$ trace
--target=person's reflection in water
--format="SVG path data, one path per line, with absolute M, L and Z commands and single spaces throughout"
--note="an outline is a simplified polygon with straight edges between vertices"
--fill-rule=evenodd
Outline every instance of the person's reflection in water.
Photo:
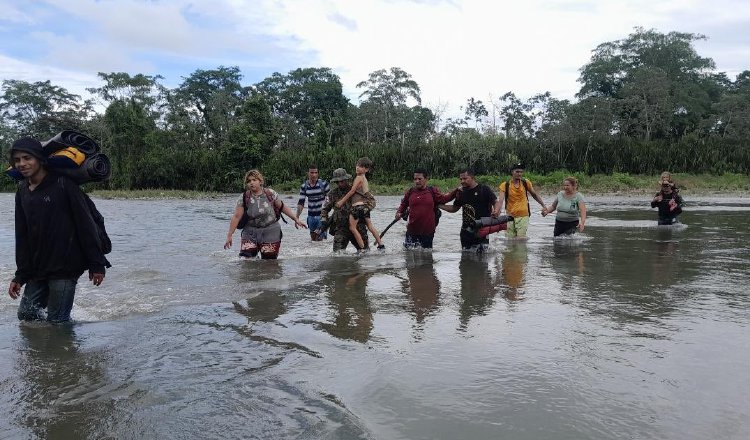
M 668 286 L 676 283 L 679 277 L 679 243 L 675 238 L 670 230 L 663 231 L 657 230 L 657 239 L 654 243 L 654 249 L 652 253 L 652 285 L 659 286 Z
M 18 403 L 14 406 L 19 415 L 19 424 L 28 428 L 39 438 L 50 439 L 80 439 L 97 437 L 97 422 L 101 420 L 104 426 L 109 410 L 108 405 L 97 401 L 80 398 L 103 387 L 104 373 L 101 368 L 102 359 L 95 355 L 82 352 L 79 348 L 79 342 L 72 324 L 53 325 L 38 323 L 28 323 L 19 326 L 22 342 L 19 351 L 20 355 L 18 368 L 23 384 L 16 387 Z
M 284 295 L 278 291 L 264 291 L 257 295 L 247 299 L 246 304 L 238 302 L 233 302 L 234 308 L 240 313 L 248 317 L 251 322 L 272 322 L 287 311 Z
M 575 238 L 554 239 L 552 265 L 560 279 L 562 291 L 571 291 L 574 287 L 575 275 L 583 277 L 585 269 L 584 249 L 580 241 Z
M 237 301 L 233 302 L 235 310 L 244 315 L 252 322 L 272 322 L 287 311 L 286 300 L 277 281 L 282 278 L 283 272 L 280 260 L 259 260 L 250 262 L 240 261 L 241 268 L 238 274 L 240 283 L 247 283 L 252 293 L 244 304 Z
M 321 287 L 327 291 L 327 296 L 331 304 L 334 315 L 331 322 L 321 323 L 321 328 L 336 338 L 353 340 L 359 342 L 366 342 L 369 338 L 373 328 L 373 314 L 370 302 L 366 292 L 368 281 L 376 272 L 359 272 L 360 268 L 353 271 L 331 273 L 322 280 Z
M 526 242 L 509 242 L 508 247 L 503 253 L 501 273 L 503 282 L 506 287 L 504 295 L 508 300 L 513 301 L 523 299 L 524 292 L 523 288 L 525 284 L 525 271 L 528 260 L 528 251 Z
M 575 286 L 574 282 L 578 279 L 581 285 L 585 285 L 588 279 L 584 276 L 586 269 L 586 265 L 584 255 L 584 249 L 580 241 L 576 238 L 557 238 L 552 245 L 552 265 L 560 281 L 560 289 L 564 292 L 569 292 L 573 290 Z
M 256 286 L 259 281 L 266 282 L 281 279 L 283 275 L 282 265 L 280 260 L 268 260 L 239 261 L 240 269 L 234 272 L 240 283 L 251 283 Z M 236 269 L 232 268 L 233 272 Z
M 410 307 L 410 311 L 414 315 L 416 323 L 415 329 L 420 329 L 426 317 L 436 310 L 439 304 L 440 282 L 435 272 L 433 254 L 428 251 L 415 250 L 405 252 L 406 266 L 406 278 L 402 283 L 404 291 L 408 292 L 411 300 Z
M 496 288 L 488 262 L 490 255 L 471 252 L 462 252 L 459 268 L 461 284 L 461 303 L 459 309 L 460 329 L 465 330 L 468 324 L 470 318 L 474 315 L 483 315 L 491 306 L 496 292 Z

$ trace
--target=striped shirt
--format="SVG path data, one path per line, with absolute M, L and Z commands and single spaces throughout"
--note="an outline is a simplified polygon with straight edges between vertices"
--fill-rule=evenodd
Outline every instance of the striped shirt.
M 330 189 L 328 182 L 321 179 L 318 179 L 315 185 L 311 185 L 308 179 L 300 186 L 300 197 L 298 202 L 298 206 L 304 206 L 306 197 L 308 200 L 308 216 L 317 217 L 321 215 L 321 209 L 326 196 Z

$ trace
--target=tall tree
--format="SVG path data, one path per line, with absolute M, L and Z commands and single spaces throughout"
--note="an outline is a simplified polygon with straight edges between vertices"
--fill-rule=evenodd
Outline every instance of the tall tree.
M 224 140 L 232 124 L 235 112 L 243 100 L 249 93 L 249 89 L 243 87 L 240 83 L 242 76 L 237 66 L 229 67 L 220 66 L 216 69 L 210 70 L 197 70 L 187 77 L 175 91 L 171 98 L 173 102 L 184 107 L 189 114 L 195 111 L 205 126 L 208 144 L 217 148 Z
M 104 83 L 102 87 L 86 88 L 88 92 L 98 96 L 107 104 L 119 100 L 131 100 L 145 108 L 149 108 L 153 106 L 158 102 L 161 93 L 164 89 L 158 82 L 164 78 L 160 75 L 151 76 L 149 75 L 137 74 L 133 76 L 125 72 L 115 72 L 107 73 L 99 72 L 98 76 Z
M 713 60 L 699 56 L 693 46 L 693 42 L 707 39 L 704 35 L 690 33 L 674 32 L 663 34 L 656 31 L 638 28 L 631 34 L 625 39 L 600 44 L 593 52 L 591 61 L 581 68 L 579 80 L 582 84 L 578 97 L 594 96 L 618 97 L 624 83 L 633 72 L 640 68 L 658 68 L 669 78 L 677 82 L 693 81 L 709 73 L 715 66 Z
M 357 88 L 365 89 L 360 95 L 360 99 L 364 99 L 361 104 L 370 106 L 382 115 L 382 126 L 378 127 L 382 134 L 382 140 L 386 141 L 391 137 L 397 136 L 403 141 L 402 129 L 404 121 L 394 117 L 397 109 L 407 107 L 409 99 L 415 100 L 416 104 L 421 105 L 421 92 L 419 86 L 408 73 L 397 67 L 393 67 L 389 70 L 383 69 L 370 73 L 368 80 L 357 83 Z
M 288 137 L 298 133 L 304 138 L 314 137 L 319 138 L 316 143 L 324 145 L 333 145 L 335 134 L 341 130 L 349 103 L 347 98 L 343 94 L 343 88 L 339 78 L 330 68 L 300 68 L 283 75 L 277 72 L 255 85 L 257 89 L 272 106 L 274 114 L 291 122 L 284 134 Z
M 522 102 L 513 92 L 508 92 L 500 97 L 501 106 L 500 111 L 500 115 L 504 122 L 503 127 L 506 137 L 520 139 L 531 137 L 532 133 L 533 121 L 530 112 L 532 108 L 530 104 Z
M 665 34 L 652 30 L 637 29 L 625 39 L 601 44 L 595 49 L 590 62 L 581 68 L 579 80 L 582 84 L 578 98 L 599 97 L 624 101 L 617 104 L 623 113 L 618 117 L 620 125 L 625 120 L 625 126 L 637 120 L 645 124 L 636 130 L 640 138 L 649 139 L 655 134 L 653 124 L 667 124 L 662 131 L 670 136 L 679 137 L 699 129 L 710 116 L 711 106 L 719 99 L 721 86 L 712 71 L 715 67 L 713 60 L 699 56 L 692 44 L 707 37 L 699 34 L 672 32 Z M 633 109 L 637 109 L 638 117 L 634 117 Z M 657 86 L 661 90 L 652 90 Z
M 629 81 L 625 83 L 621 91 L 622 99 L 617 100 L 620 111 L 620 119 L 618 123 L 620 134 L 637 138 L 648 141 L 655 137 L 663 139 L 669 132 L 669 126 L 674 109 L 672 98 L 669 94 L 669 81 L 665 73 L 661 69 L 644 67 L 633 72 Z
M 481 100 L 477 100 L 472 97 L 467 100 L 467 104 L 464 108 L 465 118 L 467 121 L 474 120 L 475 129 L 479 131 L 481 126 L 482 120 L 488 116 L 489 114 L 485 106 Z
M 113 175 L 114 185 L 130 189 L 134 187 L 134 182 L 138 181 L 138 175 L 141 171 L 138 165 L 147 150 L 147 138 L 157 129 L 154 121 L 141 104 L 131 99 L 117 99 L 110 104 L 105 112 L 103 120 L 106 128 L 105 138 L 108 153 L 112 158 L 114 170 Z M 164 163 L 164 167 L 169 167 L 169 163 Z
M 7 129 L 13 132 L 13 136 L 24 134 L 44 138 L 50 137 L 60 131 L 66 129 L 80 129 L 93 112 L 91 101 L 82 101 L 79 95 L 68 92 L 65 88 L 53 85 L 50 81 L 28 82 L 20 80 L 3 80 L 0 97 L 0 114 Z
M 737 79 L 729 85 L 728 90 L 714 106 L 715 113 L 713 127 L 712 127 L 719 136 L 726 138 L 740 139 L 746 141 L 750 136 L 750 70 L 745 70 L 737 76 Z
M 227 174 L 227 183 L 231 183 L 239 177 L 248 169 L 259 167 L 270 154 L 279 138 L 276 121 L 271 112 L 271 107 L 261 94 L 256 93 L 246 100 L 237 112 L 236 123 L 231 127 L 227 139 L 222 146 L 222 152 L 224 168 Z

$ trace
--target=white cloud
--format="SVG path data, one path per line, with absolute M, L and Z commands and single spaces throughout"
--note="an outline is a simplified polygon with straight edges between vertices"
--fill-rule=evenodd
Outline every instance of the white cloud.
M 739 2 L 724 2 L 722 11 L 713 11 L 713 2 L 697 1 L 578 1 L 547 1 L 501 2 L 474 0 L 447 2 L 312 0 L 284 0 L 265 5 L 272 8 L 276 23 L 271 32 L 297 38 L 302 46 L 319 54 L 315 64 L 332 67 L 340 75 L 348 93 L 355 98 L 360 92 L 353 87 L 374 70 L 396 66 L 408 71 L 421 86 L 425 103 L 449 102 L 455 109 L 470 97 L 486 100 L 490 94 L 498 96 L 508 90 L 524 98 L 549 89 L 555 97 L 572 98 L 580 86 L 576 81 L 579 68 L 589 61 L 592 50 L 600 43 L 626 37 L 637 26 L 663 31 L 682 30 L 672 19 L 673 15 L 689 12 L 707 23 L 721 22 L 729 19 L 726 11 Z M 341 26 L 342 19 L 354 25 Z
M 134 73 L 163 74 L 171 84 L 199 68 L 235 65 L 261 76 L 298 67 L 319 66 L 331 67 L 341 78 L 347 94 L 355 100 L 361 91 L 354 87 L 376 69 L 402 67 L 421 85 L 424 105 L 450 102 L 454 112 L 471 96 L 485 101 L 511 90 L 523 99 L 548 90 L 557 98 L 571 98 L 579 88 L 577 70 L 590 60 L 591 50 L 603 42 L 624 38 L 637 26 L 661 30 L 717 34 L 717 39 L 697 43 L 700 55 L 716 58 L 718 70 L 734 74 L 750 67 L 747 32 L 739 32 L 750 23 L 750 3 L 737 0 L 658 0 L 612 1 L 535 0 L 517 1 L 459 0 L 230 0 L 203 2 L 187 0 L 165 0 L 157 2 L 76 0 L 18 3 L 0 0 L 7 14 L 0 18 L 0 32 L 16 28 L 19 40 L 29 45 L 30 51 L 19 50 L 18 43 L 13 43 L 15 57 L 9 55 L 10 41 L 0 43 L 0 53 L 5 55 L 0 74 L 5 78 L 41 78 L 71 89 L 84 78 L 94 78 L 97 71 L 124 71 Z M 59 14 L 66 21 L 57 26 L 54 21 Z
M 97 87 L 101 84 L 95 74 L 79 74 L 66 69 L 48 65 L 30 63 L 7 57 L 0 53 L 0 78 L 5 79 L 20 79 L 31 82 L 44 81 L 51 80 L 53 85 L 65 87 L 68 91 L 83 97 L 89 97 L 88 92 L 84 89 L 92 87 Z

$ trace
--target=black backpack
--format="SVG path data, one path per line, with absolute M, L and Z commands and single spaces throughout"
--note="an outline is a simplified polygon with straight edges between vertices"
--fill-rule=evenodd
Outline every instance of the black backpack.
M 438 226 L 440 218 L 442 214 L 442 210 L 438 206 L 433 186 L 429 185 L 427 187 L 433 199 L 433 206 L 435 218 L 435 225 Z M 407 201 L 415 187 L 410 187 L 405 196 Z
M 93 201 L 86 193 L 83 193 L 93 219 L 97 227 L 97 232 L 102 248 L 103 254 L 109 254 L 112 250 L 112 243 L 110 238 L 107 233 L 104 221 L 104 218 L 97 208 Z
M 89 210 L 97 229 L 97 236 L 100 242 L 103 254 L 109 254 L 112 250 L 112 243 L 110 238 L 107 233 L 104 221 L 104 218 L 97 208 L 93 201 L 86 193 L 82 191 L 83 196 L 86 201 Z M 64 188 L 65 182 L 65 178 L 61 175 L 58 179 L 58 183 Z M 106 267 L 112 267 L 109 262 L 105 257 Z

